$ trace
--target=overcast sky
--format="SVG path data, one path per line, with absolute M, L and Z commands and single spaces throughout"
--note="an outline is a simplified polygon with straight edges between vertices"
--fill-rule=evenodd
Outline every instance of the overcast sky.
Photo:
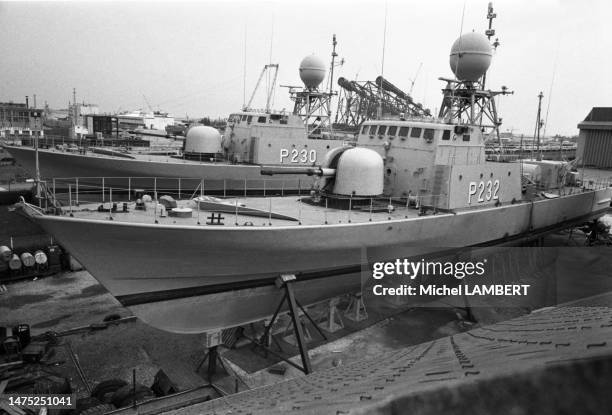
M 247 100 L 265 63 L 280 63 L 279 85 L 300 85 L 298 70 L 301 59 L 314 52 L 329 63 L 332 33 L 338 36 L 337 52 L 346 62 L 334 75 L 359 80 L 373 80 L 380 74 L 385 17 L 385 1 L 274 1 L 253 0 L 245 1 L 149 2 L 0 2 L 0 101 L 24 102 L 24 96 L 36 94 L 38 107 L 47 101 L 52 108 L 64 108 L 72 97 L 72 87 L 77 88 L 77 100 L 98 104 L 103 112 L 147 108 L 146 98 L 152 107 L 180 117 L 227 116 L 243 104 L 246 31 L 246 92 Z M 494 23 L 500 43 L 488 75 L 488 88 L 507 86 L 516 93 L 498 101 L 503 130 L 534 134 L 538 92 L 544 91 L 543 118 L 551 102 L 546 134 L 577 134 L 576 126 L 593 106 L 612 106 L 612 3 L 608 0 L 498 0 L 493 3 L 498 16 Z M 437 111 L 441 101 L 439 76 L 452 76 L 448 62 L 450 47 L 460 33 L 464 2 L 456 0 L 386 1 L 387 21 L 384 76 L 407 92 L 416 74 L 413 96 L 427 107 Z M 466 0 L 462 32 L 486 30 L 487 0 Z M 291 108 L 285 88 L 275 90 L 274 108 Z M 253 106 L 263 107 L 265 102 L 261 93 Z

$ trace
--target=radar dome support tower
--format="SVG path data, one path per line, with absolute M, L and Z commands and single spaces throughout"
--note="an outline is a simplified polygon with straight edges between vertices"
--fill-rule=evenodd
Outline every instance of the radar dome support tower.
M 331 127 L 331 102 L 334 95 L 336 95 L 332 88 L 333 79 L 330 79 L 329 91 L 319 90 L 319 87 L 325 78 L 326 72 L 325 62 L 313 54 L 305 57 L 300 63 L 299 74 L 301 79 L 305 87 L 289 86 L 283 86 L 289 88 L 290 97 L 294 102 L 294 108 L 293 113 L 300 116 L 304 122 L 306 127 L 308 136 L 315 137 L 321 137 L 324 131 L 329 131 Z M 337 43 L 335 34 L 333 37 L 332 63 L 331 72 L 333 74 L 334 59 L 337 55 L 335 48 Z
M 513 94 L 503 85 L 499 91 L 494 91 L 485 89 L 486 74 L 491 62 L 493 51 L 499 44 L 497 38 L 492 46 L 489 39 L 496 33 L 492 26 L 492 22 L 496 15 L 490 2 L 487 17 L 489 21 L 489 29 L 483 34 L 472 32 L 461 35 L 452 45 L 449 62 L 456 79 L 438 78 L 448 83 L 443 90 L 443 101 L 438 115 L 449 122 L 453 121 L 464 124 L 478 125 L 482 128 L 488 128 L 493 130 L 497 133 L 502 120 L 498 116 L 494 98 L 498 95 Z

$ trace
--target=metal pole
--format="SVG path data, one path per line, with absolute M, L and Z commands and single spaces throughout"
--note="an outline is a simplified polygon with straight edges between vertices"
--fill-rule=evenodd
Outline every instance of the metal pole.
M 110 187 L 109 190 L 109 201 L 110 205 L 109 214 L 110 219 L 112 219 L 112 202 L 113 204 L 112 197 L 112 187 Z
M 106 178 L 102 177 L 102 203 L 104 203 L 105 199 L 105 179 Z
M 372 197 L 371 199 L 370 197 L 370 201 L 369 216 L 369 220 L 371 223 L 372 219 L 373 202 L 373 201 Z
M 134 367 L 132 375 L 132 385 L 133 403 L 133 408 L 136 408 L 136 370 Z
M 246 199 L 247 195 L 247 179 L 244 179 L 244 196 Z
M 128 177 L 128 201 L 131 201 L 131 177 Z
M 178 178 L 178 199 L 181 199 L 181 178 Z
M 235 203 L 235 224 L 237 227 L 238 223 L 238 201 L 236 198 Z
M 38 201 L 39 207 L 41 207 L 40 192 L 40 179 L 39 158 L 39 141 L 38 136 L 35 136 L 35 151 L 36 161 L 35 159 L 36 165 L 36 196 Z
M 76 179 L 75 177 L 76 191 L 76 205 L 79 206 L 79 181 L 78 176 Z
M 226 197 L 226 179 L 224 179 L 223 182 L 223 196 Z
M 325 201 L 325 212 L 324 210 L 325 214 L 324 216 L 325 218 L 325 224 L 328 224 L 327 213 L 328 213 L 327 208 L 328 210 L 328 199 L 326 196 Z
M 269 226 L 273 225 L 271 224 L 272 208 L 272 198 L 269 198 Z
M 73 185 L 69 184 L 69 210 L 71 217 L 72 215 L 72 186 Z
M 349 203 L 348 218 L 348 223 L 351 223 L 351 218 L 352 202 L 352 194 L 351 194 L 349 199 Z

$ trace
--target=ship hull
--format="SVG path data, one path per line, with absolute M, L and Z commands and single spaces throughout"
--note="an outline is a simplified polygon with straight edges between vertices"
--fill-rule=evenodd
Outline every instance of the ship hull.
M 256 165 L 203 162 L 168 158 L 164 161 L 122 158 L 98 155 L 39 150 L 39 165 L 41 177 L 47 180 L 50 187 L 54 185 L 59 189 L 66 189 L 69 183 L 74 191 L 78 185 L 84 191 L 91 187 L 121 190 L 125 191 L 138 189 L 174 192 L 180 190 L 186 193 L 193 192 L 203 180 L 205 193 L 226 194 L 237 194 L 246 191 L 252 193 L 290 191 L 309 189 L 313 181 L 310 177 L 287 175 L 280 178 L 272 178 L 260 175 L 260 166 Z M 35 150 L 28 147 L 6 146 L 5 150 L 24 168 L 32 174 L 36 174 Z
M 269 283 L 281 273 L 296 273 L 303 281 L 298 291 L 309 303 L 352 290 L 358 290 L 362 281 L 368 277 L 368 265 L 374 262 L 421 256 L 463 247 L 498 244 L 532 235 L 536 232 L 551 231 L 604 213 L 610 205 L 610 188 L 552 199 L 414 218 L 355 224 L 337 224 L 320 226 L 236 227 L 206 226 L 177 226 L 125 223 L 54 216 L 32 216 L 42 227 L 56 238 L 110 293 L 147 323 L 165 330 L 182 333 L 195 333 L 261 319 L 271 314 L 276 306 L 279 291 L 270 287 L 256 292 L 250 289 L 262 282 Z M 239 288 L 246 297 L 232 296 L 231 291 Z M 213 302 L 205 300 L 212 295 L 216 296 Z

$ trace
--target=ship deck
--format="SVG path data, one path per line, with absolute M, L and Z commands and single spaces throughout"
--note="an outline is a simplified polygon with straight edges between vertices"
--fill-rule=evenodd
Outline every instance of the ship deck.
M 112 220 L 118 222 L 146 224 L 155 224 L 174 226 L 216 226 L 234 227 L 253 226 L 257 227 L 314 225 L 379 222 L 384 221 L 417 218 L 420 210 L 393 202 L 393 212 L 388 211 L 389 200 L 384 201 L 380 199 L 372 202 L 372 213 L 368 202 L 360 208 L 335 209 L 308 203 L 309 197 L 287 196 L 289 197 L 258 197 L 221 199 L 227 211 L 221 213 L 221 223 L 211 223 L 212 213 L 217 209 L 202 209 L 198 211 L 195 200 L 177 200 L 177 208 L 192 208 L 191 217 L 178 217 L 167 214 L 162 216 L 160 208 L 156 211 L 154 202 L 145 203 L 146 210 L 137 210 L 135 202 L 117 202 L 117 212 L 108 212 L 112 205 L 110 202 L 81 204 L 77 207 L 62 207 L 64 212 L 80 219 L 99 220 Z M 260 210 L 256 216 L 240 213 L 236 214 L 236 202 L 239 208 L 243 207 Z M 127 203 L 127 212 L 123 212 L 123 203 Z M 107 211 L 98 211 L 100 205 Z M 280 215 L 288 218 L 276 217 Z
M 118 148 L 112 147 L 99 147 L 100 153 L 88 150 L 84 151 L 72 150 L 66 150 L 49 147 L 51 148 L 39 149 L 39 153 L 44 153 L 59 154 L 68 156 L 101 158 L 106 159 L 146 161 L 160 163 L 171 163 L 199 165 L 204 163 L 209 164 L 226 164 L 228 161 L 204 159 L 185 159 L 178 157 L 173 157 L 167 154 L 160 153 L 171 153 L 175 152 L 179 149 L 174 147 L 164 148 L 134 148 L 129 151 L 122 151 Z M 9 153 L 13 150 L 24 150 L 34 152 L 34 148 L 26 146 L 8 146 L 7 144 L 6 148 Z

